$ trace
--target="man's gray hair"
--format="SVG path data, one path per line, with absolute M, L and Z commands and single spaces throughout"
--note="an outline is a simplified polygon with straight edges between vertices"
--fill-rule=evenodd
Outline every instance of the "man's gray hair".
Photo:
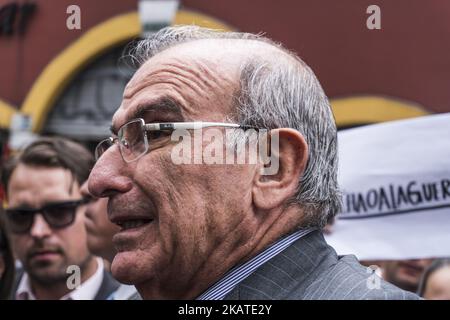
M 300 132 L 306 140 L 309 150 L 308 161 L 305 171 L 300 179 L 297 192 L 288 204 L 298 204 L 305 210 L 306 218 L 301 225 L 322 227 L 340 210 L 341 198 L 337 182 L 338 159 L 337 152 L 337 130 L 329 102 L 319 82 L 312 71 L 300 58 L 269 39 L 260 35 L 236 32 L 225 32 L 193 26 L 177 26 L 164 28 L 150 37 L 138 42 L 133 47 L 128 56 L 139 66 L 158 53 L 173 46 L 191 41 L 207 39 L 255 40 L 271 45 L 282 51 L 274 58 L 251 55 L 242 64 L 240 78 L 240 87 L 235 97 L 236 105 L 236 120 L 239 124 L 268 129 L 285 128 L 293 128 Z

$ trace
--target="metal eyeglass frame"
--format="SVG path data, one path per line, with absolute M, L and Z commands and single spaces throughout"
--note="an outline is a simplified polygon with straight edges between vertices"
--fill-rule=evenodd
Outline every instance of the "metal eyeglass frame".
M 178 122 L 156 123 L 145 123 L 144 119 L 138 118 L 130 121 L 121 126 L 116 137 L 109 137 L 99 142 L 95 150 L 95 157 L 96 161 L 101 157 L 105 151 L 117 142 L 119 145 L 119 150 L 122 158 L 125 162 L 129 163 L 137 160 L 147 153 L 149 149 L 149 145 L 147 136 L 147 132 L 150 131 L 196 130 L 211 127 L 222 127 L 248 129 L 254 129 L 258 130 L 258 128 L 250 126 L 245 126 L 232 123 L 210 122 Z M 127 160 L 124 156 L 121 146 L 123 147 L 123 129 L 133 123 L 139 123 L 141 124 L 144 149 L 140 154 L 131 160 Z M 102 152 L 101 150 L 106 143 L 107 147 Z

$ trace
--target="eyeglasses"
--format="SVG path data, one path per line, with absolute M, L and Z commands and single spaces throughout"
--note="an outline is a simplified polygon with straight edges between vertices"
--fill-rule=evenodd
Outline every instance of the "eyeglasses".
M 252 127 L 229 123 L 207 122 L 183 122 L 161 123 L 147 123 L 141 118 L 137 118 L 123 125 L 118 131 L 117 138 L 110 137 L 100 142 L 97 146 L 95 152 L 95 159 L 98 160 L 110 147 L 116 143 L 118 143 L 120 153 L 124 161 L 128 163 L 137 160 L 148 152 L 150 143 L 161 136 L 161 133 L 168 132 L 175 130 L 185 130 L 200 129 L 210 127 L 224 127 L 248 129 Z M 149 132 L 157 133 L 152 136 L 147 134 Z
M 40 208 L 35 209 L 23 208 L 13 208 L 5 210 L 7 221 L 11 231 L 15 233 L 28 233 L 34 222 L 34 216 L 39 213 L 41 213 L 47 224 L 52 228 L 59 229 L 67 227 L 73 223 L 75 219 L 77 208 L 81 205 L 88 203 L 91 200 L 88 198 L 85 198 L 73 201 L 55 202 L 47 204 Z

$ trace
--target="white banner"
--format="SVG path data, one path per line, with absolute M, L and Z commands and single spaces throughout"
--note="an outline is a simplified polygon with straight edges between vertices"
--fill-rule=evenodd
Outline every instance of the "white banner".
M 329 244 L 333 246 L 339 254 L 355 254 L 360 260 L 384 260 L 407 259 L 450 256 L 450 114 L 436 115 L 372 125 L 343 131 L 338 134 L 340 162 L 339 183 L 344 194 L 342 211 L 337 218 L 331 234 L 326 237 Z

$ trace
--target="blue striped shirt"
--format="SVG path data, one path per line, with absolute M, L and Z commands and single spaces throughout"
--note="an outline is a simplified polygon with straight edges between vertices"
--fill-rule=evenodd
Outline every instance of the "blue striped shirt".
M 217 282 L 197 298 L 197 300 L 221 300 L 241 282 L 249 276 L 259 267 L 284 250 L 297 240 L 315 230 L 313 227 L 309 229 L 301 229 L 279 240 L 248 261 L 233 268 L 228 272 Z

